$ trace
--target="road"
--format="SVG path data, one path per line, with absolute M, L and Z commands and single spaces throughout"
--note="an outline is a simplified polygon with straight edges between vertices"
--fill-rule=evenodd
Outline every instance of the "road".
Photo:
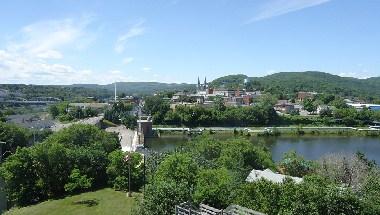
M 75 122 L 69 123 L 65 123 L 55 122 L 55 123 L 51 128 L 51 130 L 55 132 L 61 130 L 61 129 L 69 127 L 74 124 L 82 124 L 95 125 L 99 124 L 103 117 L 101 114 L 100 116 L 87 118 L 85 119 L 80 120 Z
M 113 127 L 106 128 L 107 133 L 108 132 L 113 132 L 118 133 L 119 138 L 122 149 L 122 151 L 127 152 L 135 151 L 139 148 L 143 146 L 139 144 L 139 138 L 137 133 L 138 132 L 130 129 L 129 129 L 122 125 L 123 126 Z

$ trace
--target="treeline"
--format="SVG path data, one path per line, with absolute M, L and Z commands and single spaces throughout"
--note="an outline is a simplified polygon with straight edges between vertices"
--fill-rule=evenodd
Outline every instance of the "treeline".
M 127 176 L 128 176 L 127 162 L 125 158 L 125 154 L 121 151 L 117 135 L 105 132 L 94 126 L 86 125 L 74 125 L 54 134 L 49 137 L 43 142 L 30 147 L 17 148 L 16 152 L 10 156 L 1 164 L 0 171 L 0 176 L 5 180 L 5 191 L 7 192 L 8 200 L 11 206 L 23 206 L 33 204 L 48 199 L 61 197 L 66 195 L 106 186 L 110 186 L 120 190 L 125 190 L 128 186 Z M 131 168 L 133 171 L 133 183 L 132 188 L 137 191 L 142 182 L 142 171 L 136 171 L 142 169 L 137 167 L 141 162 L 141 155 L 137 154 L 131 154 L 128 162 L 131 162 Z
M 277 165 L 272 162 L 270 152 L 265 148 L 251 144 L 249 140 L 238 138 L 222 141 L 210 136 L 203 136 L 197 138 L 185 147 L 172 153 L 151 157 L 147 164 L 148 170 L 148 181 L 143 198 L 134 214 L 165 215 L 174 213 L 175 205 L 186 202 L 196 205 L 203 203 L 220 209 L 225 208 L 232 204 L 236 204 L 271 215 L 278 214 L 380 214 L 380 173 L 378 167 L 372 162 L 367 160 L 362 154 L 354 155 L 333 155 L 325 157 L 316 162 L 305 160 L 293 152 L 288 153 Z M 253 169 L 261 170 L 269 168 L 275 171 L 281 171 L 286 174 L 294 176 L 304 177 L 302 183 L 297 184 L 289 178 L 282 183 L 274 183 L 263 179 L 252 182 L 245 182 L 248 173 Z
M 50 105 L 48 110 L 50 114 L 54 119 L 58 119 L 59 121 L 64 122 L 71 121 L 75 119 L 82 119 L 90 117 L 93 117 L 98 115 L 98 111 L 94 109 L 88 107 L 88 108 L 83 109 L 80 107 L 71 107 L 68 102 L 61 102 L 57 104 Z
M 111 97 L 113 94 L 113 92 L 109 90 L 100 88 L 88 88 L 68 85 L 64 86 L 54 85 L 35 85 L 13 84 L 0 84 L 0 89 L 4 89 L 10 91 L 10 98 L 22 97 L 28 99 L 39 97 L 53 97 L 61 99 L 63 101 L 69 100 L 72 101 L 82 101 L 88 97 L 95 97 L 95 99 L 103 99 Z
M 134 105 L 130 104 L 126 104 L 122 102 L 117 102 L 119 103 L 114 103 L 111 108 L 105 111 L 104 115 L 104 119 L 105 119 L 115 124 L 122 124 L 126 126 L 127 128 L 131 129 L 135 129 L 137 125 L 137 116 L 133 114 Z
M 260 90 L 273 95 L 281 99 L 290 99 L 295 97 L 297 92 L 302 91 L 312 91 L 325 94 L 329 94 L 344 97 L 354 97 L 362 99 L 368 102 L 380 103 L 380 78 L 359 79 L 355 78 L 342 77 L 322 72 L 309 71 L 305 72 L 282 72 L 262 77 L 248 77 L 245 75 L 231 75 L 218 78 L 211 82 L 211 86 L 215 87 L 244 88 L 250 90 Z M 245 78 L 249 82 L 244 83 Z
M 270 95 L 265 95 L 255 106 L 243 107 L 226 107 L 221 99 L 216 99 L 213 107 L 207 108 L 199 105 L 193 106 L 177 105 L 174 109 L 170 109 L 170 104 L 158 96 L 149 97 L 145 98 L 144 111 L 153 115 L 153 124 L 161 124 L 181 126 L 182 125 L 190 127 L 205 126 L 260 126 L 276 124 L 279 120 L 278 116 L 273 108 L 275 101 Z

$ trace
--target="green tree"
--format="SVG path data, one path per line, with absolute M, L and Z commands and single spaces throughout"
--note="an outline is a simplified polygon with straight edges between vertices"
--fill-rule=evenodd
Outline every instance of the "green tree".
M 292 151 L 285 153 L 285 154 L 282 160 L 280 161 L 279 166 L 280 168 L 285 174 L 297 177 L 302 177 L 314 171 L 314 168 L 315 164 L 311 161 L 306 160 L 301 156 L 297 155 L 296 151 Z
M 131 171 L 131 189 L 136 191 L 142 186 L 143 180 L 143 163 L 141 154 L 137 153 L 132 153 L 128 154 L 123 152 L 120 150 L 116 150 L 111 152 L 108 157 L 109 163 L 107 167 L 107 172 L 109 183 L 114 189 L 119 190 L 128 191 L 129 186 L 128 184 L 129 170 Z M 129 156 L 129 160 L 126 162 L 126 156 Z M 129 164 L 131 168 L 129 169 Z
M 72 170 L 68 180 L 68 184 L 67 182 L 64 187 L 65 191 L 72 193 L 79 191 L 85 190 L 91 187 L 92 185 L 92 179 L 87 177 L 86 175 L 82 175 L 80 172 L 80 170 L 75 168 L 75 169 Z
M 235 181 L 233 177 L 228 171 L 228 170 L 224 168 L 218 169 L 205 169 L 200 171 L 197 176 L 197 180 L 194 193 L 193 198 L 196 203 L 203 203 L 218 208 L 223 208 L 227 207 L 231 200 L 230 201 L 232 191 L 235 187 Z
M 49 112 L 54 119 L 60 114 L 59 111 L 58 107 L 56 105 L 53 105 L 49 106 Z
M 305 99 L 303 103 L 304 107 L 305 110 L 311 113 L 313 113 L 317 110 L 317 106 L 314 101 L 313 99 L 307 98 L 309 99 Z
M 8 156 L 16 151 L 17 147 L 23 147 L 27 146 L 31 135 L 29 131 L 23 128 L 19 127 L 15 125 L 2 122 L 0 122 L 0 147 L 1 157 L 0 162 L 8 157 Z

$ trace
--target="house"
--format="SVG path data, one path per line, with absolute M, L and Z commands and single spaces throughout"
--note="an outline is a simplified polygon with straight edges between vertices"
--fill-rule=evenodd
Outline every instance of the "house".
M 316 95 L 318 94 L 315 92 L 301 92 L 303 91 L 297 93 L 297 100 L 300 102 L 302 102 L 307 99 L 312 98 L 310 99 L 314 98 L 315 94 Z
M 280 112 L 282 113 L 286 113 L 286 114 L 290 113 L 294 110 L 295 110 L 294 104 L 288 102 L 288 100 L 278 100 L 277 104 L 274 107 L 275 110 Z
M 316 111 L 318 115 L 319 113 L 320 115 L 321 111 L 327 110 L 331 110 L 331 107 L 327 105 L 320 105 L 317 107 L 317 111 Z
M 259 179 L 264 179 L 270 181 L 274 183 L 283 183 L 286 178 L 290 178 L 291 179 L 296 183 L 300 183 L 304 180 L 302 178 L 289 176 L 277 173 L 275 173 L 269 169 L 261 170 L 257 170 L 253 169 L 250 173 L 246 179 L 246 182 L 253 182 L 261 180 Z
M 356 103 L 347 103 L 347 105 L 353 107 L 358 110 L 362 110 L 364 108 L 368 108 L 370 110 L 376 111 L 380 111 L 380 104 L 372 104 Z

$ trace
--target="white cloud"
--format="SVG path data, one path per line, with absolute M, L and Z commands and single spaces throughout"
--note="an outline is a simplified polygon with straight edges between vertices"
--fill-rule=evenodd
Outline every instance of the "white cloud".
M 92 17 L 86 16 L 79 19 L 73 19 L 51 20 L 34 23 L 26 26 L 21 29 L 19 39 L 8 44 L 7 50 L 11 52 L 23 53 L 25 55 L 45 59 L 58 59 L 63 58 L 63 54 L 58 50 L 68 45 L 74 46 L 76 45 L 80 46 L 81 42 L 87 38 L 84 37 L 89 36 L 87 29 L 92 20 Z
M 87 69 L 81 69 L 60 63 L 51 63 L 50 59 L 59 59 L 64 57 L 62 50 L 72 47 L 83 48 L 83 41 L 94 39 L 94 35 L 90 33 L 88 27 L 92 21 L 92 17 L 85 16 L 78 19 L 51 20 L 34 23 L 21 28 L 20 33 L 17 37 L 11 38 L 9 42 L 4 49 L 0 49 L 0 83 L 15 83 L 38 84 L 61 84 L 84 83 L 109 83 L 115 80 L 126 80 L 129 78 L 122 73 L 107 72 L 100 74 Z
M 150 67 L 143 67 L 141 70 L 144 72 L 148 73 L 152 71 L 152 68 Z
M 143 35 L 145 32 L 144 21 L 140 21 L 132 26 L 127 32 L 123 34 L 118 37 L 114 48 L 117 53 L 121 53 L 123 52 L 128 41 L 133 38 Z
M 132 63 L 134 60 L 135 59 L 131 57 L 127 57 L 125 58 L 124 58 L 122 62 L 124 62 L 122 63 L 126 65 Z
M 14 83 L 37 84 L 62 84 L 85 83 L 93 83 L 106 84 L 118 81 L 135 81 L 134 79 L 125 74 L 121 71 L 115 70 L 99 73 L 89 70 L 73 68 L 75 67 L 62 64 L 53 64 L 45 62 L 44 60 L 32 58 L 10 53 L 4 50 L 0 50 L 0 83 Z
M 265 4 L 260 7 L 258 13 L 252 18 L 248 20 L 245 24 L 248 24 L 253 22 L 270 18 L 282 15 L 300 10 L 311 7 L 323 4 L 328 2 L 332 0 L 268 0 Z

